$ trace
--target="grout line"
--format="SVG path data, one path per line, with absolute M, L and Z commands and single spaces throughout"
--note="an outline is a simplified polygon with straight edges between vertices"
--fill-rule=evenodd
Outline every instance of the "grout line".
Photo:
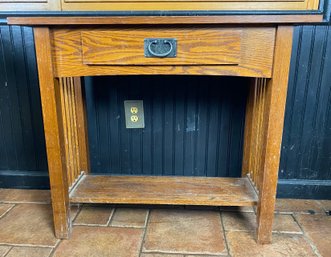
M 291 215 L 293 219 L 297 224 L 302 232 L 302 234 L 305 234 L 304 231 L 303 227 L 301 225 L 296 218 L 294 214 L 291 214 Z
M 194 253 L 183 253 L 165 252 L 156 252 L 156 251 L 152 253 L 151 257 L 155 255 L 153 253 L 159 254 L 157 255 L 161 257 L 164 256 L 179 256 L 186 257 L 190 256 L 205 257 L 229 257 L 229 255 L 212 254 L 208 254 L 202 253 L 204 254 Z M 141 253 L 143 254 L 147 254 L 149 255 L 151 253 Z
M 1 205 L 2 203 L 5 204 L 51 204 L 51 200 L 50 202 L 35 202 L 31 201 L 33 202 L 23 201 L 0 201 Z
M 196 252 L 181 252 L 173 251 L 173 252 L 166 250 L 167 251 L 157 250 L 147 250 L 149 251 L 141 252 L 141 254 L 158 254 L 162 256 L 163 255 L 178 255 L 187 256 L 187 255 L 191 256 L 191 255 L 195 256 L 195 255 L 203 257 L 203 256 L 210 257 L 230 257 L 230 255 L 228 254 L 217 253 L 207 252 L 200 252 L 202 253 Z
M 112 208 L 112 210 L 110 214 L 106 225 L 107 227 L 110 226 L 111 221 L 114 215 L 116 208 Z
M 143 229 L 146 227 L 142 226 L 128 225 L 112 225 L 108 227 L 117 228 L 130 228 L 139 229 Z
M 147 232 L 148 224 L 149 223 L 151 210 L 149 209 L 146 216 L 145 222 L 145 226 L 142 238 L 141 245 L 139 252 L 139 256 L 141 256 L 143 252 L 143 246 L 145 241 L 145 237 Z
M 10 251 L 11 251 L 13 247 L 11 246 L 8 250 L 8 251 L 4 253 L 5 254 L 1 256 L 3 257 L 7 256 Z
M 80 226 L 95 227 L 108 227 L 108 225 L 106 224 L 95 224 L 81 223 L 75 223 L 77 224 L 73 224 L 73 226 Z
M 145 229 L 147 227 L 147 223 L 149 218 L 150 211 L 148 208 L 146 215 L 144 225 Z
M 59 239 L 55 246 L 53 247 L 51 253 L 50 251 L 49 257 L 52 257 L 54 254 L 57 248 L 61 242 L 63 240 Z
M 25 247 L 33 247 L 37 248 L 35 247 L 44 248 L 52 248 L 55 246 L 46 245 L 42 245 L 26 244 L 18 244 L 4 243 L 0 243 L 1 246 L 10 246 Z
M 17 205 L 13 204 L 13 206 L 12 206 L 8 209 L 6 209 L 8 210 L 4 212 L 0 217 L 0 219 L 6 216 L 7 214 L 8 213 Z
M 231 256 L 230 249 L 228 243 L 226 235 L 226 231 L 224 225 L 222 212 L 219 212 L 221 225 L 222 227 L 224 239 L 227 252 L 228 256 L 232 257 Z
M 292 215 L 293 218 L 297 223 L 301 230 L 302 230 L 304 239 L 306 240 L 312 249 L 312 251 L 317 255 L 315 256 L 322 257 L 323 257 L 319 252 L 317 247 L 316 246 L 306 233 L 305 231 L 295 216 L 296 215 Z

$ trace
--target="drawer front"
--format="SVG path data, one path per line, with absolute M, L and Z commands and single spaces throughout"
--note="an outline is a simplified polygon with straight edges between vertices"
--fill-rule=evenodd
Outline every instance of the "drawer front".
M 210 75 L 244 76 L 255 77 L 271 77 L 272 73 L 273 58 L 276 27 L 216 27 L 210 28 L 199 26 L 189 28 L 185 26 L 172 27 L 155 27 L 146 26 L 138 28 L 128 27 L 101 29 L 80 28 L 76 29 L 52 29 L 53 54 L 55 65 L 55 76 L 74 76 L 142 74 L 186 74 L 197 75 L 201 74 Z M 177 40 L 177 48 L 176 57 L 170 58 L 153 58 L 145 57 L 144 42 L 146 38 L 164 38 Z
M 128 29 L 125 30 L 87 31 L 81 32 L 83 63 L 89 65 L 221 65 L 237 65 L 240 63 L 241 43 L 242 30 L 238 29 L 202 29 L 198 30 L 190 29 L 145 29 L 141 30 L 135 29 Z M 163 52 L 155 53 L 151 48 L 153 45 L 153 40 L 145 42 L 149 38 L 156 39 L 160 39 L 157 44 L 163 44 L 162 42 L 166 40 Z M 153 53 L 161 55 L 172 49 L 175 54 L 173 57 L 153 57 Z M 146 51 L 149 52 L 148 48 L 153 51 L 150 57 L 146 57 Z M 175 43 L 171 43 L 171 38 Z

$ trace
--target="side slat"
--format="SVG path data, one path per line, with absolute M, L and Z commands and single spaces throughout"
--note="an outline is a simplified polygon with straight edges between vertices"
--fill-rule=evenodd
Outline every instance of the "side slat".
M 70 190 L 79 177 L 82 171 L 88 171 L 88 158 L 86 129 L 85 108 L 81 89 L 80 80 L 79 78 L 65 77 L 59 79 L 60 82 L 61 108 L 63 120 L 63 125 L 65 148 L 67 175 L 68 185 Z
M 265 105 L 266 91 L 267 79 L 263 78 L 256 78 L 252 84 L 250 90 L 246 113 L 245 137 L 245 141 L 243 162 L 242 175 L 248 175 L 252 183 L 257 191 L 261 190 L 260 189 L 261 183 L 261 170 L 263 169 L 263 165 L 262 158 L 263 160 L 262 152 L 264 141 L 264 137 L 265 123 L 264 119 L 265 111 Z

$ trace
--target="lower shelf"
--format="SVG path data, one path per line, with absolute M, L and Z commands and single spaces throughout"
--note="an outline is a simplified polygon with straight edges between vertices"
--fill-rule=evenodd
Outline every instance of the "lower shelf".
M 220 206 L 252 206 L 257 204 L 257 196 L 248 179 L 249 178 L 227 178 L 193 177 L 129 176 L 84 175 L 70 194 L 70 202 L 75 203 L 102 203 L 125 204 L 151 204 L 174 205 L 197 205 Z

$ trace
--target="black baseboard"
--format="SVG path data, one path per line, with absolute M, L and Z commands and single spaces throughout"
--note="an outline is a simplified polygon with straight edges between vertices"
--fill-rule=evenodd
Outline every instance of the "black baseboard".
M 278 181 L 277 194 L 277 198 L 287 198 L 308 199 L 322 199 L 331 200 L 331 180 L 313 180 L 291 179 L 281 179 Z
M 0 170 L 0 188 L 5 188 L 28 189 L 48 189 L 50 188 L 48 172 L 46 171 L 29 171 L 7 170 Z
M 309 199 L 326 199 L 331 200 L 331 180 L 308 180 L 280 179 L 278 182 L 277 194 L 277 198 L 286 198 Z M 6 188 L 29 189 L 50 189 L 49 180 L 47 171 L 43 172 L 39 171 L 27 171 L 5 170 L 0 170 L 0 188 Z

